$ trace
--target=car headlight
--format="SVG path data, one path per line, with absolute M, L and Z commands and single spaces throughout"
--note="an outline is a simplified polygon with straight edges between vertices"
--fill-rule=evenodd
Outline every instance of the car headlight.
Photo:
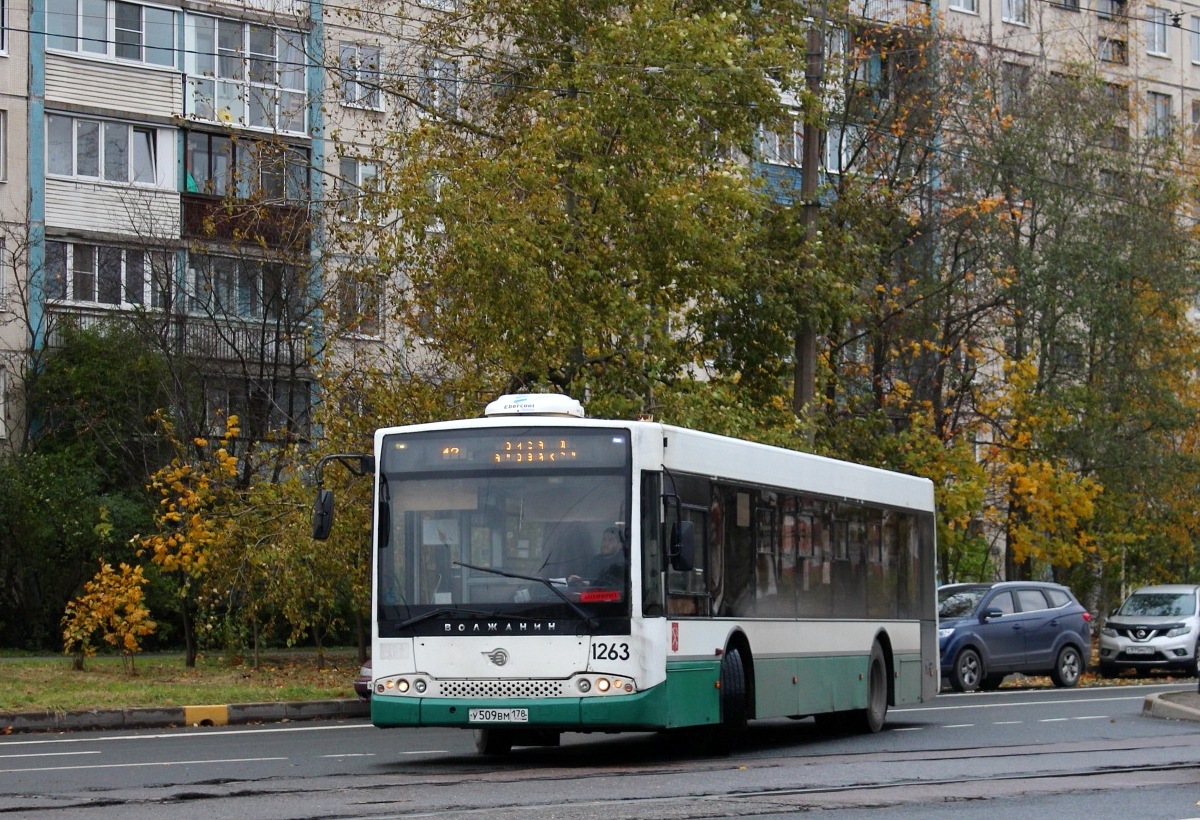
M 1170 630 L 1167 634 L 1167 637 L 1173 638 L 1188 634 L 1191 631 L 1190 626 L 1184 625 Z
M 1117 633 L 1115 629 L 1110 627 L 1105 626 L 1101 630 L 1102 634 L 1108 637 L 1117 637 Z
M 955 629 L 953 628 L 939 628 L 937 633 L 939 641 L 950 637 L 954 633 Z

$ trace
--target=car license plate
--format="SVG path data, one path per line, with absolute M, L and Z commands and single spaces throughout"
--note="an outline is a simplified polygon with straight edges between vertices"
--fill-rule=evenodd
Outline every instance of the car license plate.
M 523 723 L 528 722 L 528 708 L 509 708 L 505 709 L 491 708 L 471 708 L 469 712 L 469 723 L 505 723 L 518 722 Z
M 1144 646 L 1132 646 L 1126 648 L 1126 653 L 1130 655 L 1152 655 L 1156 653 L 1154 647 Z

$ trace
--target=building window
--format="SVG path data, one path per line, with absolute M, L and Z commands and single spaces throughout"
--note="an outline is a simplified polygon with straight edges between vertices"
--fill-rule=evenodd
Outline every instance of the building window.
M 1146 134 L 1150 137 L 1167 137 L 1172 131 L 1172 99 L 1170 95 L 1157 92 L 1147 92 L 1148 109 Z
M 192 256 L 189 263 L 189 281 L 188 308 L 191 313 L 217 318 L 265 319 L 296 318 L 301 316 L 306 301 L 303 283 L 292 265 L 260 259 L 197 255 Z
M 7 54 L 8 48 L 9 26 L 9 0 L 0 0 L 0 54 Z
M 382 278 L 372 277 L 366 280 L 351 276 L 340 277 L 338 284 L 340 295 L 342 318 L 346 332 L 359 335 L 378 336 L 381 328 Z
M 1097 0 L 1097 7 L 1096 5 L 1097 16 L 1101 19 L 1106 19 L 1121 18 L 1125 16 L 1126 6 L 1126 0 Z
M 169 9 L 115 0 L 47 0 L 46 11 L 47 46 L 52 49 L 101 55 L 117 59 L 170 67 L 175 66 L 175 13 Z
M 125 307 L 147 307 L 162 309 L 168 305 L 174 266 L 173 257 L 168 253 L 48 240 L 46 244 L 45 285 L 47 297 L 54 300 Z
M 450 11 L 455 9 L 457 4 L 454 0 L 417 0 L 418 5 L 425 8 L 446 11 Z
M 1053 0 L 1054 5 L 1059 8 L 1065 10 L 1078 12 L 1080 9 L 1079 0 Z
M 977 0 L 950 0 L 949 8 L 953 10 L 975 14 L 978 10 Z
M 340 47 L 339 65 L 342 84 L 341 101 L 346 105 L 361 107 L 378 110 L 382 108 L 382 95 L 380 85 L 380 47 L 348 43 L 343 43 Z
M 803 157 L 802 153 L 803 123 L 791 119 L 778 130 L 770 130 L 763 126 L 759 127 L 756 137 L 758 154 L 761 161 L 772 164 L 794 165 L 802 162 Z
M 1192 15 L 1189 18 L 1189 34 L 1191 61 L 1194 64 L 1200 64 L 1200 16 Z
M 1169 16 L 1166 9 L 1151 6 L 1147 8 L 1146 29 L 1146 49 L 1148 54 L 1159 56 L 1168 56 L 1167 43 L 1167 31 L 1170 24 Z
M 159 178 L 158 156 L 159 132 L 156 128 L 112 121 L 83 118 L 59 114 L 47 114 L 47 171 L 52 175 L 165 187 L 165 180 Z
M 1191 118 L 1192 134 L 1192 138 L 1193 144 L 1200 144 L 1200 100 L 1193 100 L 1191 104 L 1191 110 L 1190 114 Z
M 458 64 L 450 60 L 436 58 L 428 61 L 422 67 L 422 75 L 419 93 L 419 101 L 426 113 L 435 114 L 451 118 L 457 114 L 459 101 L 459 91 Z
M 242 21 L 188 14 L 185 20 L 185 79 L 187 116 L 194 119 L 256 129 L 307 135 L 307 110 L 305 90 L 306 65 L 301 33 Z
M 1111 37 L 1101 37 L 1099 41 L 1099 47 L 1098 51 L 1100 60 L 1105 62 L 1123 65 L 1128 65 L 1128 54 L 1126 41 L 1122 39 Z
M 8 178 L 7 175 L 7 162 L 8 132 L 7 127 L 8 123 L 7 110 L 0 110 L 0 182 L 6 182 Z
M 1030 67 L 1022 64 L 1005 62 L 1001 64 L 999 96 L 1001 110 L 1010 111 L 1016 108 L 1027 94 L 1033 72 Z
M 309 153 L 307 149 L 283 143 L 245 138 L 236 140 L 227 135 L 193 131 L 186 136 L 185 167 L 186 192 L 246 199 L 259 199 L 269 203 L 303 204 L 309 200 Z
M 1002 0 L 1002 17 L 1003 21 L 1022 25 L 1028 25 L 1028 0 Z
M 337 181 L 338 214 L 345 220 L 361 220 L 364 216 L 364 198 L 367 193 L 374 190 L 378 176 L 378 165 L 374 162 L 370 162 L 351 157 L 342 157 L 339 161 L 339 177 Z

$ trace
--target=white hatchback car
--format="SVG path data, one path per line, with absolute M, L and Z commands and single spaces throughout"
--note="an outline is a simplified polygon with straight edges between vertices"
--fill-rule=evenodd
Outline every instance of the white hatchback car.
M 1127 669 L 1146 671 L 1156 669 L 1180 672 L 1189 675 L 1197 674 L 1197 663 L 1200 658 L 1200 585 L 1159 585 L 1140 588 L 1133 592 L 1116 611 L 1109 615 L 1100 631 L 1098 672 L 1104 677 L 1112 677 Z

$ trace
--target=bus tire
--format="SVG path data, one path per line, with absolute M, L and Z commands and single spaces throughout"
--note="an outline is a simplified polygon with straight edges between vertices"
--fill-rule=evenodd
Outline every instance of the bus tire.
M 867 671 L 867 706 L 852 713 L 852 725 L 862 733 L 877 733 L 882 729 L 885 723 L 889 704 L 888 693 L 887 666 L 882 649 L 876 642 L 872 648 Z
M 480 754 L 492 756 L 508 754 L 512 749 L 514 737 L 512 730 L 504 729 L 476 729 L 475 734 L 475 743 L 477 750 Z
M 709 753 L 719 755 L 729 755 L 738 745 L 745 733 L 748 719 L 748 711 L 747 676 L 740 650 L 732 647 L 723 654 L 720 671 L 720 723 L 713 732 L 708 733 L 706 746 Z

